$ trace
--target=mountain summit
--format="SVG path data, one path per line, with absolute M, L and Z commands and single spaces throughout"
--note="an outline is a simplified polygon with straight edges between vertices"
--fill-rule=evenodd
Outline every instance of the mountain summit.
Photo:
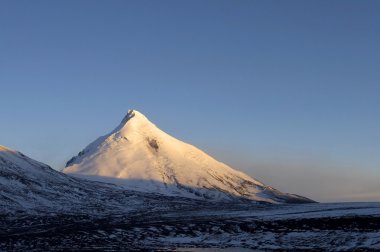
M 204 152 L 193 146 L 183 142 L 169 135 L 158 128 L 141 113 L 135 110 L 129 110 L 119 126 L 110 133 L 95 140 L 76 156 L 69 160 L 63 172 L 80 176 L 84 176 L 89 179 L 112 182 L 122 185 L 126 188 L 141 191 L 155 192 L 168 195 L 219 200 L 246 199 L 276 203 L 303 203 L 312 201 L 298 195 L 283 193 L 271 187 L 267 186 L 255 179 L 241 172 L 235 170 L 211 157 Z

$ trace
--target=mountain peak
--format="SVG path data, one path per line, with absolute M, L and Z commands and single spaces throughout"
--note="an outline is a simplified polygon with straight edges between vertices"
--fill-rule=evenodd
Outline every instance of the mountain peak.
M 143 130 L 154 128 L 156 127 L 147 117 L 138 111 L 133 109 L 130 109 L 117 128 L 114 129 L 112 133 L 119 133 L 122 135 L 126 136 L 133 133 L 134 132 L 140 132 Z
M 129 109 L 127 114 L 126 115 L 123 119 L 123 122 L 127 122 L 127 121 L 135 116 L 135 110 L 131 109 Z
M 128 121 L 134 117 L 136 113 L 140 114 L 142 114 L 137 111 L 132 109 L 129 109 L 127 113 L 121 122 L 121 124 L 125 125 Z
M 123 119 L 121 123 L 123 125 L 127 124 L 132 118 L 133 120 L 134 121 L 149 121 L 147 117 L 140 112 L 136 110 L 132 109 L 129 109 L 126 115 Z
M 119 183 L 127 188 L 135 190 L 159 192 L 164 194 L 209 199 L 244 198 L 275 203 L 297 201 L 303 202 L 308 200 L 298 196 L 282 193 L 216 160 L 196 147 L 174 138 L 158 128 L 141 113 L 135 110 L 129 110 L 119 126 L 110 133 L 99 138 L 89 145 L 75 157 L 68 161 L 64 172 L 88 176 L 94 180 L 116 179 L 115 183 Z

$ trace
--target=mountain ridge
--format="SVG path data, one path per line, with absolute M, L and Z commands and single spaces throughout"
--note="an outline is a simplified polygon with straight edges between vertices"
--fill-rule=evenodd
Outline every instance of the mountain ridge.
M 115 129 L 91 143 L 76 156 L 69 160 L 63 171 L 68 174 L 90 176 L 90 179 L 101 179 L 111 178 L 118 179 L 118 183 L 129 189 L 145 191 L 154 191 L 169 195 L 222 200 L 227 200 L 231 198 L 244 198 L 257 201 L 263 201 L 273 203 L 300 202 L 314 202 L 309 199 L 298 195 L 283 193 L 266 185 L 242 172 L 236 170 L 210 156 L 206 153 L 192 145 L 179 140 L 171 136 L 160 129 L 141 113 L 135 110 L 130 110 Z M 133 181 L 140 181 L 140 183 L 133 183 Z
M 127 215 L 131 213 L 149 209 L 150 205 L 154 205 L 157 210 L 167 210 L 176 205 L 199 204 L 199 201 L 190 200 L 179 197 L 166 197 L 163 195 L 155 193 L 147 193 L 127 190 L 121 187 L 111 183 L 104 183 L 70 176 L 56 170 L 45 164 L 32 159 L 20 152 L 10 148 L 0 145 L 0 216 L 10 214 L 51 216 L 50 214 L 69 215 L 83 216 L 81 215 L 100 216 L 113 214 L 122 215 Z

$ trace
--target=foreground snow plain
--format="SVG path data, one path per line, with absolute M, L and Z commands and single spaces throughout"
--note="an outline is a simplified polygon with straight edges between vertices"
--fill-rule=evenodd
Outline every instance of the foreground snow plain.
M 130 202 L 127 208 L 118 212 L 111 206 L 100 214 L 86 213 L 84 208 L 82 214 L 55 212 L 39 214 L 17 213 L 1 215 L 0 250 L 26 250 L 30 251 L 53 250 L 106 250 L 119 251 L 144 249 L 153 251 L 158 250 L 170 251 L 181 248 L 191 252 L 196 248 L 229 248 L 274 251 L 357 251 L 380 250 L 380 203 L 350 203 L 328 204 L 280 205 L 246 203 L 213 203 L 182 198 L 163 197 L 159 195 L 146 195 L 144 200 Z

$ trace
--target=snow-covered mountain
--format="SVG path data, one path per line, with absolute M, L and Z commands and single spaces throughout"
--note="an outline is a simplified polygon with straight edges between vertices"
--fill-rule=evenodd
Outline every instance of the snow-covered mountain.
M 14 150 L 0 146 L 0 251 L 101 250 L 157 250 L 179 248 L 235 248 L 240 251 L 244 248 L 263 250 L 326 250 L 363 251 L 380 249 L 380 203 L 308 204 L 299 205 L 293 204 L 263 204 L 253 201 L 222 201 L 204 200 L 200 193 L 217 192 L 227 198 L 232 198 L 232 193 L 219 191 L 216 187 L 225 185 L 226 190 L 231 190 L 238 182 L 242 183 L 239 190 L 246 190 L 247 186 L 255 187 L 258 193 L 250 198 L 266 196 L 273 202 L 295 201 L 306 202 L 305 198 L 281 193 L 265 186 L 251 178 L 247 183 L 247 176 L 227 167 L 212 178 L 220 178 L 220 184 L 214 185 L 214 189 L 201 189 L 180 184 L 179 179 L 186 176 L 166 177 L 165 183 L 153 182 L 142 177 L 138 179 L 119 179 L 131 187 L 136 186 L 138 181 L 143 181 L 142 186 L 147 191 L 160 188 L 161 193 L 126 190 L 123 186 L 76 178 L 54 170 L 45 164 L 33 160 Z M 153 149 L 156 154 L 163 149 L 163 139 L 152 133 L 156 142 L 146 141 L 146 147 Z M 192 180 L 215 182 L 206 174 L 196 170 L 199 176 L 206 176 L 203 180 L 193 175 Z M 100 138 L 92 155 L 96 154 L 96 147 L 105 148 L 103 144 L 113 134 Z M 124 123 L 115 132 L 122 133 L 127 121 L 133 125 L 130 112 Z M 188 150 L 188 146 L 182 143 L 171 148 L 183 146 L 180 153 Z M 154 162 L 142 156 L 141 164 Z M 188 195 L 198 195 L 203 200 L 191 199 Z M 126 138 L 138 140 L 137 136 L 127 134 Z M 165 195 L 176 193 L 187 197 L 176 197 Z M 219 164 L 219 166 L 204 169 L 217 169 L 221 164 L 214 160 L 211 164 Z M 218 196 L 218 193 L 206 195 Z M 174 161 L 181 164 L 179 159 Z
M 191 145 L 178 140 L 159 129 L 142 114 L 135 110 L 130 110 L 119 126 L 110 133 L 99 138 L 89 145 L 75 157 L 68 161 L 63 173 L 73 174 L 95 180 L 112 182 L 137 191 L 157 192 L 167 195 L 217 200 L 246 199 L 275 203 L 303 203 L 312 201 L 304 197 L 292 194 L 283 193 L 271 187 L 265 185 L 259 181 L 216 160 L 197 148 Z
M 66 198 L 72 198 L 74 204 L 79 193 L 75 189 L 79 186 L 77 180 L 66 175 L 58 172 L 46 165 L 31 159 L 19 152 L 0 145 L 0 205 L 2 209 L 9 211 L 13 209 L 23 209 L 33 208 L 37 205 L 44 207 L 50 207 L 51 203 L 49 199 L 54 198 L 59 202 L 63 195 Z
M 52 212 L 62 214 L 66 213 L 73 214 L 91 214 L 98 215 L 103 213 L 110 214 L 117 212 L 127 213 L 137 208 L 146 208 L 145 200 L 153 203 L 163 199 L 155 199 L 153 194 L 130 192 L 114 185 L 74 178 L 63 173 L 59 172 L 44 164 L 36 161 L 15 150 L 0 145 L 0 215 L 8 213 L 25 212 L 37 214 L 51 213 Z

